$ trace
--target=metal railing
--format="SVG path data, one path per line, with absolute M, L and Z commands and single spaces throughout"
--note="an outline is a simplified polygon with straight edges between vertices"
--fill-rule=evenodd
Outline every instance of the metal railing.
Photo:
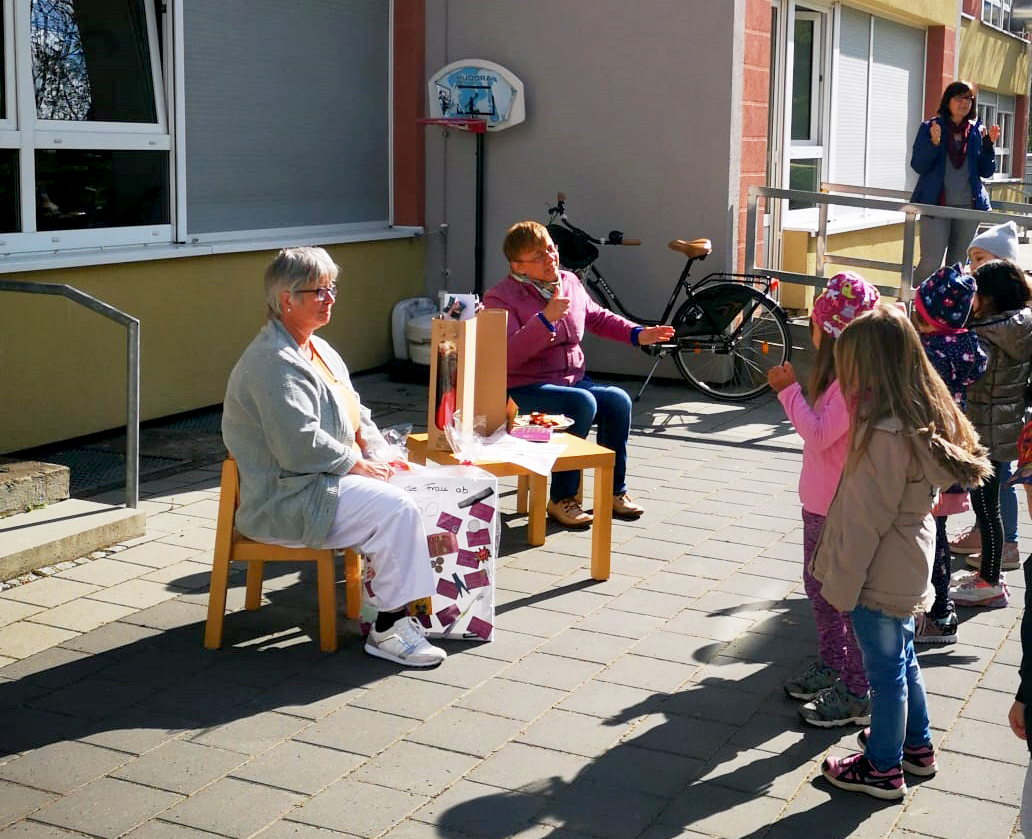
M 822 185 L 822 192 L 751 186 L 748 191 L 745 272 L 760 272 L 794 284 L 823 288 L 825 266 L 829 263 L 842 266 L 874 269 L 900 274 L 898 286 L 878 286 L 879 290 L 908 302 L 912 300 L 916 226 L 917 218 L 923 213 L 937 217 L 995 224 L 1013 220 L 1021 227 L 1032 227 L 1032 205 L 997 203 L 995 211 L 987 211 L 911 203 L 907 192 L 827 183 Z M 761 197 L 767 199 L 784 199 L 800 201 L 818 205 L 818 222 L 816 234 L 816 274 L 809 275 L 756 265 L 756 240 L 759 201 Z M 829 206 L 839 206 L 890 211 L 904 214 L 902 262 L 891 262 L 827 253 Z
M 125 501 L 127 508 L 137 508 L 139 498 L 139 440 L 140 406 L 139 392 L 140 376 L 140 355 L 139 320 L 71 286 L 63 284 L 0 280 L 0 291 L 54 295 L 63 297 L 95 312 L 125 327 L 127 333 L 126 354 L 127 358 L 126 407 L 127 418 L 126 429 L 126 475 Z

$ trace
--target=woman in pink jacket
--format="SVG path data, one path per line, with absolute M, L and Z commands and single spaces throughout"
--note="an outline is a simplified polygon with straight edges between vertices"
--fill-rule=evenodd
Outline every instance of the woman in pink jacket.
M 508 312 L 508 390 L 521 412 L 537 411 L 567 415 L 574 421 L 569 433 L 585 438 L 593 422 L 598 422 L 597 443 L 615 452 L 613 514 L 636 519 L 644 510 L 630 500 L 625 488 L 626 446 L 630 426 L 631 400 L 623 389 L 595 383 L 585 375 L 585 357 L 580 344 L 585 332 L 640 347 L 672 338 L 672 326 L 642 327 L 601 307 L 592 300 L 575 275 L 559 269 L 558 252 L 545 226 L 529 220 L 510 227 L 502 247 L 510 266 L 510 274 L 486 293 L 483 305 Z M 593 517 L 582 510 L 576 498 L 580 476 L 578 471 L 553 473 L 547 512 L 551 518 L 568 527 L 588 527 Z

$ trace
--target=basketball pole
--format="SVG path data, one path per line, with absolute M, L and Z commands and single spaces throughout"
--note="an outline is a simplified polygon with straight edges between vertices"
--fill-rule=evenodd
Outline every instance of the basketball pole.
M 474 293 L 479 297 L 483 296 L 484 249 L 483 232 L 484 164 L 485 145 L 484 144 L 485 132 L 476 133 L 475 180 L 475 204 Z

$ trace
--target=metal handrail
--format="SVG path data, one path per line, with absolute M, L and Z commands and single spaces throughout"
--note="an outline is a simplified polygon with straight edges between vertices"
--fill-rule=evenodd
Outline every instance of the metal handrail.
M 139 320 L 71 286 L 64 284 L 0 280 L 0 291 L 54 295 L 63 297 L 95 312 L 125 327 L 127 331 L 127 372 L 126 407 L 127 412 L 126 479 L 126 508 L 138 507 L 139 490 L 140 354 Z
M 788 282 L 817 288 L 824 287 L 824 268 L 828 262 L 851 267 L 862 267 L 900 273 L 899 286 L 878 286 L 879 290 L 908 302 L 912 299 L 916 225 L 916 220 L 922 213 L 943 218 L 996 223 L 1016 220 L 1023 226 L 1032 227 L 1032 205 L 1006 205 L 1010 207 L 1022 208 L 1020 212 L 987 211 L 913 203 L 907 200 L 908 193 L 898 191 L 829 183 L 821 186 L 829 192 L 783 189 L 754 185 L 748 189 L 745 272 L 761 272 Z M 818 205 L 818 224 L 816 248 L 816 274 L 809 275 L 756 265 L 756 240 L 758 204 L 759 198 L 799 200 Z M 902 262 L 898 263 L 836 255 L 826 253 L 828 217 L 828 209 L 830 205 L 885 210 L 905 214 Z

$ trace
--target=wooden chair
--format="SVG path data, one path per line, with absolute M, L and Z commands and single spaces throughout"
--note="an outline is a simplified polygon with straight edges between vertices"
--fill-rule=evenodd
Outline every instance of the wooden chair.
M 234 527 L 235 512 L 239 504 L 239 477 L 235 461 L 230 457 L 225 460 L 222 468 L 219 504 L 204 644 L 209 650 L 221 647 L 230 561 L 247 562 L 245 609 L 254 610 L 260 606 L 264 563 L 282 561 L 312 561 L 316 562 L 320 641 L 320 648 L 327 653 L 337 650 L 335 575 L 334 551 L 327 549 L 289 548 L 253 541 L 239 534 Z M 357 619 L 361 603 L 361 562 L 358 554 L 350 549 L 344 552 L 346 616 Z

